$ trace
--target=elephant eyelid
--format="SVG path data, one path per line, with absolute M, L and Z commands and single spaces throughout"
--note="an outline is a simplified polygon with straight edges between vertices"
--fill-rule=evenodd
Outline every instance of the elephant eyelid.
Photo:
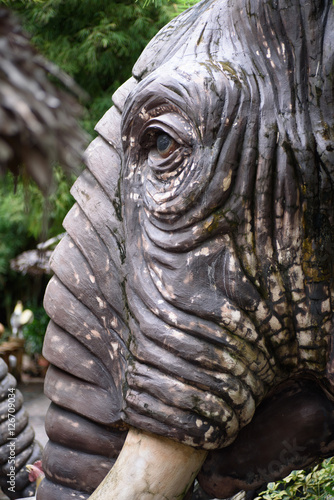
M 164 126 L 151 125 L 144 130 L 140 136 L 139 143 L 143 148 L 147 149 L 151 149 L 156 143 L 157 137 L 161 135 L 165 135 L 170 137 L 180 146 L 186 145 L 185 141 L 173 130 L 170 127 Z
M 150 138 L 155 137 L 159 134 L 165 134 L 170 136 L 175 142 L 181 146 L 192 147 L 194 143 L 194 139 L 193 126 L 186 118 L 175 112 L 170 113 L 166 113 L 152 118 L 145 123 L 139 135 L 139 143 L 143 148 Z

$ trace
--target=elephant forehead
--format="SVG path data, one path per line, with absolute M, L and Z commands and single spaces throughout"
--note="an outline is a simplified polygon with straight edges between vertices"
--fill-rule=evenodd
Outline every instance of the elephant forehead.
M 137 129 L 153 116 L 161 115 L 168 108 L 175 108 L 179 113 L 183 113 L 185 117 L 192 120 L 199 130 L 204 124 L 206 128 L 202 130 L 202 138 L 209 135 L 211 129 L 216 129 L 221 110 L 229 91 L 241 85 L 232 66 L 227 63 L 222 63 L 207 58 L 202 61 L 194 59 L 189 64 L 181 63 L 177 60 L 161 66 L 141 81 L 130 94 L 126 102 L 123 114 L 122 123 L 123 134 L 127 135 L 133 130 Z

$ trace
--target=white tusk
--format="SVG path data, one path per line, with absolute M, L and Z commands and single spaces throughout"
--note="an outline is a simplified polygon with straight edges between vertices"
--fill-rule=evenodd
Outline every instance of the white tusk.
M 163 437 L 134 429 L 130 429 L 120 454 L 111 470 L 100 485 L 89 498 L 89 500 L 182 500 L 193 482 L 207 455 L 207 451 L 199 450 Z

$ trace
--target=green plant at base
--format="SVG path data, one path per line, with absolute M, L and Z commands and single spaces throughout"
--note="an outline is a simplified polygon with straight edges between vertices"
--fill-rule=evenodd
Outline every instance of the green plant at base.
M 261 492 L 255 500 L 292 500 L 296 499 L 307 500 L 329 500 L 334 498 L 334 458 L 325 459 L 321 464 L 316 465 L 313 469 L 305 471 L 299 470 L 292 471 L 285 479 L 267 485 L 267 490 Z

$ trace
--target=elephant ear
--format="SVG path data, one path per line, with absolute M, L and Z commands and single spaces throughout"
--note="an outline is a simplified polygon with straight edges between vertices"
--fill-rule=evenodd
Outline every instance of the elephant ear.
M 89 494 L 96 488 L 115 461 L 126 435 L 126 426 L 121 422 L 122 388 L 128 339 L 127 310 L 124 294 L 124 241 L 120 195 L 118 186 L 121 167 L 120 146 L 120 132 L 121 112 L 125 98 L 136 83 L 133 78 L 122 86 L 114 96 L 114 105 L 95 127 L 99 135 L 90 145 L 86 154 L 87 168 L 78 179 L 71 190 L 76 202 L 64 221 L 64 226 L 67 232 L 52 256 L 51 265 L 54 274 L 48 286 L 45 298 L 45 308 L 51 319 L 46 334 L 43 353 L 51 364 L 45 380 L 45 393 L 52 401 L 46 420 L 46 429 L 50 440 L 46 447 L 42 463 L 47 477 L 40 487 L 39 498 L 58 499 L 88 498 Z

